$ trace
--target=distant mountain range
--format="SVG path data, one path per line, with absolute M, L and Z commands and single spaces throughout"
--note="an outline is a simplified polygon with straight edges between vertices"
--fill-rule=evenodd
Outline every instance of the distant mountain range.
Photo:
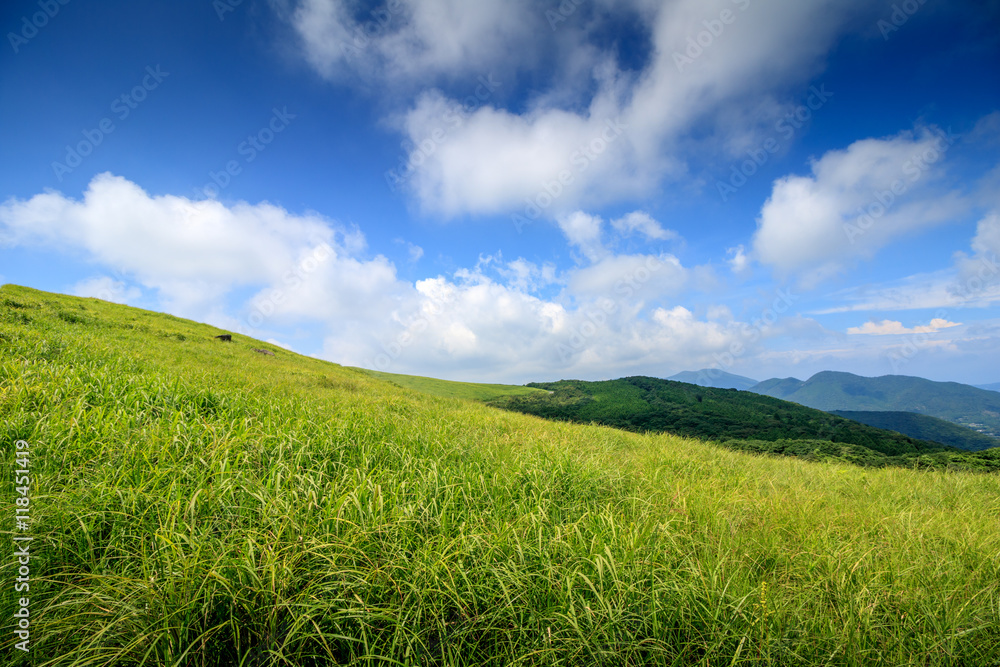
M 827 371 L 818 373 L 805 381 L 794 378 L 775 378 L 758 383 L 752 379 L 715 369 L 680 372 L 667 379 L 707 387 L 739 389 L 795 402 L 806 406 L 831 412 L 872 426 L 893 430 L 914 438 L 933 441 L 971 451 L 1000 446 L 1000 383 L 974 386 L 951 382 L 936 382 L 911 376 L 886 376 L 870 378 L 842 372 Z M 946 425 L 934 420 L 945 420 Z
M 730 389 L 748 390 L 759 383 L 759 381 L 748 377 L 732 374 L 716 369 L 703 369 L 699 371 L 686 371 L 678 373 L 666 379 L 674 381 L 688 383 L 706 387 Z
M 792 401 L 806 406 L 828 411 L 904 411 L 937 417 L 988 435 L 1000 436 L 1000 393 L 954 382 L 937 382 L 916 377 L 891 375 L 872 378 L 842 372 L 824 371 L 804 381 L 792 378 L 766 380 L 751 388 L 753 392 Z

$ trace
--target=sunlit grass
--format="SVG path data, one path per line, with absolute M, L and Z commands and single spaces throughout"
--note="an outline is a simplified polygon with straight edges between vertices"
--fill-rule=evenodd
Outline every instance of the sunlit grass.
M 544 390 L 525 386 L 461 382 L 416 376 L 390 373 L 372 370 L 365 370 L 368 374 L 376 378 L 385 380 L 402 387 L 445 398 L 463 398 L 482 401 L 488 401 L 503 396 L 511 396 L 549 393 Z
M 645 436 L 602 428 L 548 422 L 471 403 L 415 393 L 349 369 L 275 349 L 274 358 L 251 351 L 263 344 L 235 335 L 233 344 L 214 341 L 215 329 L 157 314 L 7 286 L 0 289 L 0 440 L 10 462 L 17 438 L 32 443 L 32 495 L 32 646 L 28 657 L 14 650 L 10 631 L 0 638 L 2 664 L 65 665 L 994 665 L 1000 662 L 1000 481 L 996 475 L 859 468 L 749 455 L 669 435 Z M 13 613 L 15 561 L 2 561 L 2 608 Z M 12 518 L 14 491 L 8 482 L 1 497 Z

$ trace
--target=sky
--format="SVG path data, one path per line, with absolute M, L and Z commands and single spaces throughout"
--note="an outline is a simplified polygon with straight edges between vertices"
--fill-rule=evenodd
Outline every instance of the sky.
M 397 0 L 370 3 L 335 0 L 5 1 L 0 14 L 0 282 L 112 301 L 189 318 L 344 365 L 467 381 L 519 383 L 573 378 L 593 380 L 711 368 L 761 380 L 835 370 L 871 376 L 898 374 L 977 384 L 1000 382 L 1000 1 L 884 0 Z

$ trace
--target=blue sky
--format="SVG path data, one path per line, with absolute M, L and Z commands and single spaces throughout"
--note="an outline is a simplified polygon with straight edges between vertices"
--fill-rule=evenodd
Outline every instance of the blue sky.
M 593 0 L 393 0 L 371 3 L 324 0 L 209 0 L 156 3 L 37 0 L 5 2 L 0 14 L 5 39 L 0 51 L 0 281 L 171 312 L 347 365 L 465 380 L 499 382 L 654 375 L 711 367 L 760 379 L 842 370 L 867 375 L 903 374 L 973 383 L 1000 382 L 1000 2 Z

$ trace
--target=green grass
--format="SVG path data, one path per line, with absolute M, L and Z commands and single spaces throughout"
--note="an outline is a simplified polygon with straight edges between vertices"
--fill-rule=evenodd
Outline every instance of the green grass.
M 520 396 L 536 394 L 546 395 L 546 391 L 540 389 L 516 385 L 488 384 L 450 381 L 418 376 L 395 374 L 372 370 L 364 370 L 373 377 L 387 381 L 402 387 L 445 398 L 460 398 L 481 401 L 489 401 L 504 396 Z
M 543 420 L 407 390 L 356 371 L 275 349 L 275 357 L 254 353 L 263 344 L 234 334 L 232 344 L 213 340 L 214 328 L 114 305 L 7 286 L 0 289 L 0 439 L 13 478 L 14 440 L 30 442 L 32 474 L 31 653 L 13 650 L 14 559 L 0 563 L 0 601 L 9 627 L 0 638 L 0 664 L 65 665 L 937 665 L 988 666 L 1000 662 L 1000 476 L 970 473 L 859 468 L 740 453 L 699 441 Z M 12 518 L 15 490 L 5 483 L 1 500 Z

